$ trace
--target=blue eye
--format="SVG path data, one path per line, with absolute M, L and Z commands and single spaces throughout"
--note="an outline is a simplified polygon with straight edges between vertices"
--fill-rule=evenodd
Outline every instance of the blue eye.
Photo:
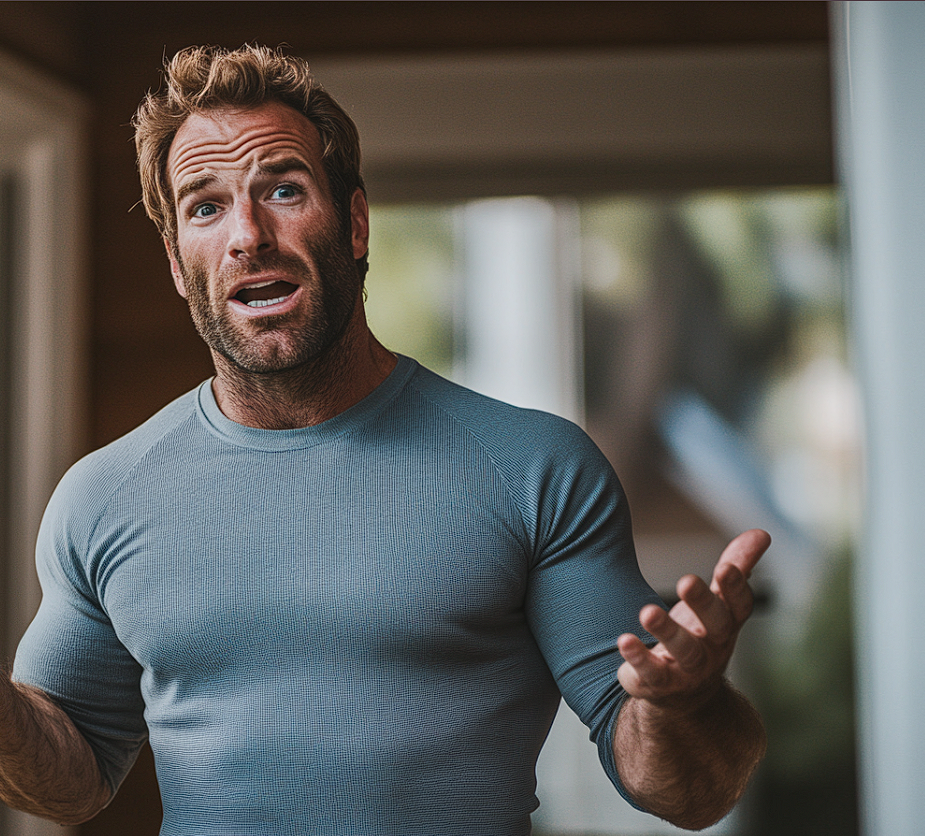
M 294 186 L 289 184 L 285 184 L 276 187 L 272 193 L 273 198 L 278 199 L 287 199 L 296 196 L 300 191 Z
M 213 204 L 207 202 L 196 207 L 192 216 L 202 218 L 209 217 L 217 213 L 217 207 Z

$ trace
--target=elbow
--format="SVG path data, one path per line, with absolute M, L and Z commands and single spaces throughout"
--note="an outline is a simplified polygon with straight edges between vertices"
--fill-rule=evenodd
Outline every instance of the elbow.
M 691 831 L 699 831 L 715 825 L 729 814 L 741 796 L 742 792 L 718 792 L 716 786 L 692 787 L 672 805 L 659 808 L 658 803 L 650 806 L 651 812 L 676 827 Z
M 108 786 L 102 784 L 92 796 L 83 798 L 79 803 L 75 801 L 68 805 L 63 804 L 56 810 L 56 814 L 48 817 L 58 824 L 64 826 L 74 826 L 82 824 L 92 819 L 108 805 L 113 795 Z
M 101 810 L 105 808 L 106 804 L 64 812 L 58 810 L 56 814 L 49 817 L 52 821 L 61 826 L 75 826 L 83 824 L 94 818 Z
M 715 787 L 689 787 L 685 795 L 676 797 L 673 803 L 663 805 L 656 802 L 645 805 L 651 813 L 678 828 L 691 831 L 700 831 L 716 824 L 729 814 L 740 796 L 718 795 Z
M 696 808 L 662 816 L 665 821 L 678 828 L 691 831 L 700 831 L 718 823 L 729 814 L 734 806 L 734 802 L 730 804 L 697 806 Z
M 7 786 L 2 794 L 2 800 L 10 807 L 35 816 L 49 820 L 61 826 L 74 826 L 82 824 L 93 818 L 108 805 L 113 795 L 107 786 L 101 785 L 98 789 L 91 793 L 78 796 L 70 794 L 56 797 L 44 797 L 40 799 L 20 792 L 11 791 Z

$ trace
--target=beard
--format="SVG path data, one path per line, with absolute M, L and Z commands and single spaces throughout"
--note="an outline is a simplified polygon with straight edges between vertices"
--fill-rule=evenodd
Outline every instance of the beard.
M 268 271 L 279 271 L 301 286 L 303 296 L 302 315 L 297 312 L 262 317 L 244 322 L 235 319 L 224 300 L 211 300 L 209 293 L 209 274 L 201 264 L 185 264 L 177 253 L 177 260 L 185 284 L 190 311 L 195 327 L 208 346 L 240 369 L 255 374 L 272 374 L 310 364 L 326 355 L 344 334 L 351 319 L 361 286 L 361 282 L 349 238 L 340 230 L 327 229 L 305 241 L 312 263 L 296 255 L 286 255 L 276 252 L 261 258 L 252 259 L 243 265 L 224 268 L 217 274 L 215 287 L 229 287 L 242 277 Z M 304 300 L 310 292 L 313 298 Z

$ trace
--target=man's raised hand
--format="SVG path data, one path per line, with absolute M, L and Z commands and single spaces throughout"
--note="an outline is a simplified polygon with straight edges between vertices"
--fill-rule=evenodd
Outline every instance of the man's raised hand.
M 624 633 L 618 640 L 618 649 L 625 661 L 618 671 L 619 681 L 630 696 L 655 702 L 669 700 L 673 697 L 691 698 L 701 696 L 706 699 L 721 685 L 724 672 L 734 649 L 738 633 L 753 609 L 753 593 L 747 581 L 753 569 L 770 544 L 771 539 L 767 532 L 756 529 L 741 534 L 726 547 L 715 566 L 710 586 L 694 575 L 685 575 L 677 584 L 678 603 L 668 612 L 654 605 L 644 607 L 640 614 L 640 623 L 659 643 L 650 649 L 636 636 Z

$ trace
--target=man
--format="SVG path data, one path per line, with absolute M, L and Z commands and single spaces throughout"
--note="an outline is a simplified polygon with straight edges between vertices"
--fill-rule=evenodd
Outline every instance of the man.
M 752 608 L 747 576 L 769 543 L 765 532 L 747 532 L 727 547 L 709 585 L 690 575 L 678 583 L 679 603 L 667 614 L 637 571 L 625 498 L 608 464 L 581 431 L 559 418 L 507 406 L 456 387 L 384 348 L 368 330 L 362 305 L 369 222 L 355 127 L 338 105 L 314 84 L 304 63 L 263 48 L 184 50 L 169 63 L 165 93 L 147 96 L 135 119 L 145 207 L 164 237 L 174 281 L 214 359 L 216 377 L 171 404 L 130 434 L 74 465 L 51 498 L 37 543 L 43 603 L 18 652 L 12 680 L 0 681 L 0 790 L 7 803 L 62 822 L 84 821 L 108 803 L 147 737 L 154 751 L 164 807 L 163 836 L 270 834 L 527 834 L 535 806 L 534 764 L 562 694 L 590 727 L 607 774 L 632 803 L 683 826 L 698 829 L 722 817 L 735 802 L 764 750 L 764 734 L 754 710 L 722 678 L 738 632 Z

